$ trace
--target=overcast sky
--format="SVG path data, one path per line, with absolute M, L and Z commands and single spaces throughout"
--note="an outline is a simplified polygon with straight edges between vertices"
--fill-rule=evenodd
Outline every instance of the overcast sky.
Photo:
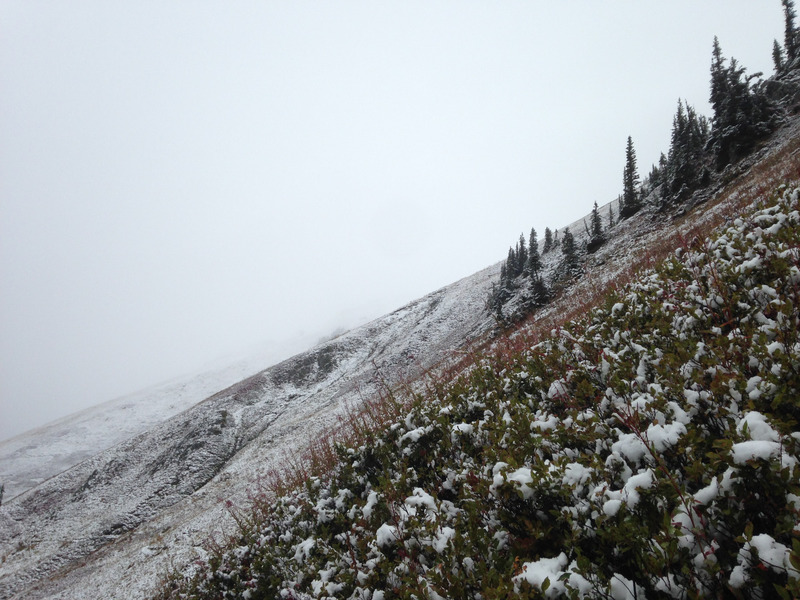
M 772 39 L 784 39 L 780 0 L 472 1 L 88 1 L 54 2 L 2 0 L 0 12 L 0 440 L 83 408 L 266 346 L 290 351 L 340 327 L 354 326 L 499 261 L 522 231 L 564 226 L 620 193 L 626 137 L 632 135 L 643 175 L 668 145 L 672 117 L 680 96 L 706 115 L 712 39 L 718 34 L 725 57 L 735 56 L 750 72 L 771 72 Z

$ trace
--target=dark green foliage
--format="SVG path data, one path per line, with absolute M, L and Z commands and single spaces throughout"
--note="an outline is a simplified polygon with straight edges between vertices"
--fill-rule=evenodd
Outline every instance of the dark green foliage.
M 543 249 L 542 253 L 545 254 L 549 252 L 553 247 L 553 236 L 552 232 L 549 227 L 545 227 L 545 233 Z
M 792 64 L 800 55 L 800 37 L 796 28 L 795 23 L 796 14 L 793 0 L 782 0 L 782 4 L 784 9 L 785 23 L 785 32 L 784 45 L 786 56 L 786 67 L 797 66 Z
M 654 190 L 662 185 L 664 174 L 666 170 L 666 157 L 662 151 L 660 158 L 659 164 L 652 165 L 651 170 L 647 178 L 648 183 L 651 190 Z
M 709 126 L 705 117 L 697 115 L 696 111 L 690 105 L 679 100 L 676 114 L 673 120 L 670 148 L 668 157 L 666 158 L 662 197 L 664 203 L 682 202 L 695 190 L 709 182 L 709 175 L 706 165 L 706 148 L 709 137 Z
M 544 305 L 550 298 L 549 288 L 541 275 L 542 265 L 535 229 L 532 228 L 528 242 L 521 236 L 516 246 L 509 248 L 507 259 L 501 267 L 499 284 L 492 287 L 487 300 L 487 306 L 490 311 L 501 324 L 507 325 L 523 317 L 536 308 Z M 511 314 L 506 314 L 504 308 L 513 298 L 517 298 L 517 304 Z
M 535 229 L 532 229 L 528 243 L 522 234 L 516 245 L 509 248 L 507 258 L 501 267 L 499 284 L 493 286 L 487 300 L 487 307 L 499 322 L 507 324 L 521 317 L 526 313 L 535 308 L 544 304 L 549 295 L 546 291 L 546 286 L 539 274 L 542 268 L 541 259 L 538 249 Z M 505 305 L 516 296 L 520 296 L 518 311 L 513 315 L 505 315 L 504 310 Z
M 526 269 L 528 262 L 528 248 L 523 234 L 521 234 L 516 248 L 516 253 L 518 264 L 518 276 L 524 273 Z
M 541 270 L 542 266 L 541 259 L 538 247 L 537 235 L 535 230 L 533 227 L 530 232 L 528 253 L 527 272 L 531 277 L 535 277 Z
M 531 296 L 530 304 L 532 308 L 543 306 L 549 302 L 551 295 L 550 289 L 542 276 L 537 274 L 532 277 Z
M 777 114 L 776 108 L 764 93 L 759 83 L 750 83 L 761 74 L 746 77 L 744 68 L 740 67 L 735 59 L 730 59 L 727 66 L 717 38 L 715 36 L 712 55 L 710 101 L 713 109 L 712 128 L 710 138 L 710 146 L 714 155 L 716 169 L 720 170 L 744 157 L 752 151 L 758 141 L 762 139 L 775 128 Z
M 639 178 L 635 151 L 631 136 L 627 138 L 625 165 L 623 172 L 623 192 L 621 201 L 619 218 L 622 219 L 628 218 L 640 210 L 641 206 L 641 199 L 639 191 Z
M 524 246 L 524 241 L 522 236 L 516 247 L 510 247 L 508 253 L 507 259 L 505 263 L 507 277 L 510 279 L 515 279 L 523 273 L 527 259 L 527 250 Z
M 563 258 L 562 263 L 562 267 L 559 279 L 564 278 L 570 278 L 580 273 L 580 259 L 574 237 L 567 227 L 564 232 L 564 237 L 561 246 Z
M 777 40 L 774 40 L 772 55 L 774 67 L 776 73 L 780 73 L 784 71 L 786 65 L 785 60 L 783 49 Z
M 587 245 L 587 251 L 591 253 L 595 252 L 605 241 L 605 233 L 602 224 L 602 220 L 599 213 L 597 202 L 595 201 L 591 215 L 591 227 L 589 233 L 589 241 Z

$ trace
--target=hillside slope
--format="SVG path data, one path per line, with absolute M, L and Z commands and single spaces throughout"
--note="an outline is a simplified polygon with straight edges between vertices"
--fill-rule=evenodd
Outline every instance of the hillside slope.
M 146 431 L 197 403 L 263 369 L 265 365 L 275 364 L 281 358 L 289 357 L 289 352 L 279 355 L 273 347 L 256 353 L 245 359 L 183 377 L 89 408 L 0 442 L 0 481 L 4 486 L 3 502 L 7 502 L 44 481 L 107 449 Z
M 446 358 L 450 350 L 483 333 L 492 325 L 484 310 L 485 298 L 497 268 L 490 268 L 242 381 L 149 430 L 91 458 L 0 506 L 0 597 L 53 598 L 142 597 L 171 562 L 187 563 L 211 531 L 233 527 L 222 500 L 244 504 L 253 483 L 315 435 L 324 426 L 335 424 L 337 415 L 364 396 L 374 395 L 384 380 L 395 381 L 417 374 Z
M 792 186 L 768 198 L 753 196 L 751 208 L 707 239 L 698 238 L 677 249 L 672 257 L 606 298 L 604 304 L 519 352 L 489 354 L 464 375 L 434 393 L 420 394 L 407 413 L 359 447 L 340 447 L 341 461 L 331 473 L 281 497 L 259 499 L 253 517 L 240 516 L 240 535 L 164 590 L 163 598 L 421 598 L 602 597 L 606 598 L 797 597 L 800 590 L 800 189 Z

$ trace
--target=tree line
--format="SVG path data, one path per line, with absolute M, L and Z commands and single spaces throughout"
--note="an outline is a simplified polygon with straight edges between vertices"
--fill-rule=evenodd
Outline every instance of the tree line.
M 713 116 L 709 119 L 699 113 L 685 100 L 679 98 L 673 119 L 669 150 L 652 169 L 644 181 L 640 179 L 632 136 L 627 137 L 622 180 L 622 192 L 617 199 L 617 217 L 613 211 L 613 203 L 609 204 L 605 225 L 595 201 L 588 223 L 584 221 L 586 240 L 579 248 L 569 227 L 560 232 L 546 227 L 540 256 L 536 230 L 532 229 L 528 238 L 521 234 L 518 242 L 509 248 L 507 259 L 502 265 L 499 283 L 492 288 L 488 300 L 488 307 L 498 319 L 505 322 L 524 315 L 547 303 L 553 295 L 553 288 L 581 275 L 584 257 L 597 251 L 607 240 L 607 232 L 620 221 L 632 218 L 647 204 L 662 212 L 684 205 L 700 190 L 707 188 L 723 174 L 728 167 L 739 162 L 755 150 L 760 142 L 776 129 L 789 104 L 800 101 L 800 84 L 793 83 L 793 77 L 800 68 L 800 33 L 795 25 L 796 15 L 794 0 L 781 0 L 784 12 L 784 42 L 774 40 L 772 54 L 775 73 L 765 82 L 761 73 L 748 74 L 735 58 L 725 59 L 717 36 L 713 41 L 710 75 L 710 100 Z M 557 251 L 562 255 L 548 278 L 543 274 L 542 256 Z M 515 300 L 511 317 L 503 310 L 513 299 Z

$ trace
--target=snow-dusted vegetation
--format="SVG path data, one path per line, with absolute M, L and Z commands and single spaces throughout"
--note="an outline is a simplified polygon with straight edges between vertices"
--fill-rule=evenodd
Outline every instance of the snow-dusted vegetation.
M 339 462 L 326 474 L 280 496 L 266 495 L 256 500 L 254 512 L 236 512 L 241 533 L 163 585 L 161 598 L 453 598 L 562 597 L 798 597 L 800 593 L 800 336 L 800 188 L 783 188 L 753 213 L 733 220 L 710 238 L 688 243 L 662 264 L 607 297 L 602 305 L 519 352 L 486 352 L 467 373 L 413 398 L 400 417 L 354 447 L 338 446 Z

